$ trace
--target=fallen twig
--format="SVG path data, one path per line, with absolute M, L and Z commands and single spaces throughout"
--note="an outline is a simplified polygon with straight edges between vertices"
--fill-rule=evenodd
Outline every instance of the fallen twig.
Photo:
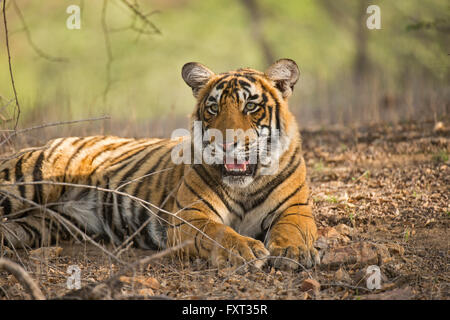
M 0 269 L 4 269 L 14 275 L 21 285 L 26 289 L 33 299 L 38 300 L 47 300 L 40 289 L 31 277 L 22 267 L 15 263 L 9 260 L 0 257 Z

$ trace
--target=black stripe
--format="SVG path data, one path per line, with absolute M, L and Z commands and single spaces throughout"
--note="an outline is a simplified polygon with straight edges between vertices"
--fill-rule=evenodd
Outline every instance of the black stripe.
M 268 185 L 269 186 L 274 186 L 274 187 L 278 186 L 281 182 L 279 180 L 283 181 L 286 180 L 292 173 L 294 169 L 294 172 L 301 163 L 302 162 L 301 157 L 294 163 L 295 160 L 300 151 L 300 145 L 298 145 L 290 158 L 289 162 L 282 171 L 279 175 L 278 175 L 266 185 L 262 188 L 266 189 Z M 250 194 L 251 198 L 259 194 L 263 191 L 259 189 Z M 265 176 L 259 176 L 255 178 L 255 182 L 256 182 Z M 288 173 L 285 169 L 289 169 Z
M 103 210 L 102 214 L 107 226 L 109 226 L 112 232 L 113 211 L 113 209 L 112 202 L 110 200 L 112 193 L 108 192 L 104 192 L 102 204 Z M 108 189 L 110 188 L 109 182 L 108 178 L 106 184 L 105 188 Z
M 91 162 L 91 165 L 95 160 L 95 159 L 103 153 L 109 151 L 114 151 L 123 146 L 131 143 L 136 141 L 134 140 L 130 140 L 128 141 L 122 142 L 118 144 L 117 143 L 115 144 L 113 143 L 109 145 L 105 148 L 98 152 L 90 158 Z M 106 159 L 109 160 L 111 159 Z
M 21 158 L 17 161 L 15 168 L 15 182 L 22 182 L 23 178 L 22 166 L 23 162 L 23 157 L 19 157 Z M 24 198 L 26 193 L 25 185 L 19 185 L 18 187 L 21 197 Z
M 145 244 L 151 249 L 156 250 L 160 249 L 159 248 L 158 244 L 155 243 L 149 233 L 149 231 L 148 226 L 149 226 L 151 222 L 145 227 L 144 227 L 140 233 L 141 237 L 143 236 Z M 150 216 L 147 212 L 146 208 L 142 206 L 140 211 L 138 215 L 138 218 L 140 225 L 144 224 L 150 217 Z
M 281 218 L 283 218 L 296 215 L 313 219 L 313 217 L 309 215 L 301 214 L 298 212 L 291 212 L 293 213 L 285 214 L 279 214 L 276 219 L 272 222 L 272 226 L 276 225 Z M 294 206 L 304 205 L 308 205 L 308 203 L 304 203 L 306 204 L 294 204 L 289 206 L 282 211 L 285 212 L 290 208 Z
M 273 107 L 271 106 L 267 106 L 269 114 L 269 119 L 268 124 L 269 134 L 270 138 L 272 134 L 272 125 L 273 111 Z
M 306 206 L 310 204 L 307 202 L 305 203 L 296 203 L 292 204 L 285 209 L 286 210 L 292 207 L 297 206 Z
M 120 195 L 117 195 L 117 207 L 116 205 L 118 215 L 119 215 L 121 231 L 120 229 L 120 235 L 119 239 L 124 240 L 128 230 L 129 230 L 128 223 L 123 213 L 123 211 L 126 210 L 125 206 L 122 205 L 122 200 L 123 202 L 124 197 Z M 125 209 L 124 210 L 120 210 L 123 209 Z
M 179 227 L 188 223 L 192 224 L 193 222 L 202 221 L 209 222 L 209 219 L 204 217 L 200 217 L 202 218 L 197 218 L 189 220 L 183 221 L 177 224 L 169 225 L 168 228 L 175 228 Z M 188 226 L 190 227 L 189 224 Z
M 179 203 L 178 199 L 175 199 L 176 205 L 178 207 L 178 211 L 188 211 L 188 210 L 192 211 L 203 212 L 200 209 L 192 207 L 184 207 Z
M 138 171 L 143 164 L 148 160 L 148 158 L 152 156 L 156 151 L 160 150 L 163 146 L 164 145 L 161 145 L 151 150 L 140 159 L 133 165 L 131 169 L 130 169 L 124 174 L 120 180 L 122 182 L 127 182 L 129 177 L 131 176 Z
M 3 207 L 3 213 L 5 216 L 11 213 L 12 209 L 12 205 L 10 199 L 5 195 L 3 195 L 3 197 L 0 201 L 0 206 Z
M 74 159 L 79 153 L 88 143 L 93 141 L 96 140 L 100 140 L 104 138 L 105 137 L 101 137 L 93 136 L 95 137 L 86 138 L 86 140 L 79 146 L 76 149 L 72 154 L 68 160 L 67 162 L 64 170 L 63 181 L 66 181 L 65 178 L 67 171 L 69 168 L 71 163 Z M 73 141 L 72 145 L 77 144 L 75 143 L 81 140 L 79 140 L 74 142 Z
M 133 149 L 129 150 L 123 154 L 122 154 L 119 156 L 111 159 L 107 159 L 104 161 L 110 161 L 111 165 L 117 165 L 123 162 L 128 160 L 133 157 L 136 156 L 145 150 L 149 149 L 148 148 L 158 144 L 159 143 L 154 143 L 156 144 L 144 145 L 145 146 L 140 145 L 137 147 Z M 120 158 L 126 155 L 126 157 L 116 162 L 115 161 Z M 136 152 L 134 151 L 139 150 Z
M 212 184 L 213 179 L 205 169 L 202 165 L 194 165 L 192 166 L 195 172 L 206 185 L 217 195 L 222 202 L 227 208 L 230 213 L 232 213 L 241 219 L 244 217 L 235 212 L 234 210 L 226 200 L 224 194 L 230 199 L 232 199 L 231 197 L 226 190 L 222 189 L 223 188 L 218 189 L 218 184 L 216 185 Z M 235 202 L 240 206 L 243 210 L 243 206 L 239 203 Z M 199 172 L 199 168 L 200 169 L 204 172 L 203 173 Z M 203 174 L 207 176 L 206 179 L 203 175 Z
M 294 196 L 297 192 L 303 188 L 304 184 L 303 182 L 299 187 L 298 187 L 290 194 L 280 202 L 278 204 L 274 209 L 270 211 L 262 221 L 261 224 L 261 230 L 265 230 L 264 229 L 263 227 L 267 219 L 269 219 L 284 203 Z
M 158 173 L 158 178 L 156 182 L 156 188 L 162 187 L 163 189 L 160 199 L 156 202 L 159 207 L 161 204 L 167 196 L 168 191 L 167 190 L 167 180 L 166 182 L 163 186 L 162 184 L 162 180 L 165 175 L 166 173 L 167 175 L 167 171 L 162 172 Z M 171 159 L 171 157 L 167 157 L 169 158 L 163 162 L 162 168 L 165 169 L 167 168 L 167 165 Z M 159 212 L 159 209 L 158 211 L 156 214 L 160 213 Z M 172 170 L 170 171 L 173 171 L 173 167 Z M 169 150 L 172 151 L 172 150 L 173 149 Z
M 296 157 L 297 153 L 295 151 L 291 158 L 289 164 L 285 167 L 289 169 L 288 171 L 284 170 L 281 174 L 260 189 L 250 194 L 249 193 L 249 198 L 257 198 L 253 202 L 249 202 L 244 209 L 248 210 L 252 209 L 262 204 L 270 195 L 276 188 L 288 179 L 291 175 L 295 173 L 302 161 L 300 156 L 298 161 L 294 164 L 293 163 Z M 259 178 L 258 176 L 255 180 Z M 298 147 L 296 150 L 300 148 Z
M 244 77 L 250 81 L 254 83 L 256 82 L 256 78 L 253 77 L 252 74 L 246 73 L 244 73 L 243 76 Z
M 245 88 L 246 87 L 251 87 L 251 84 L 246 81 L 240 79 L 239 81 L 238 79 L 239 84 L 243 87 Z
M 10 177 L 9 175 L 10 175 L 9 169 L 7 168 L 5 168 L 2 172 L 4 176 L 4 180 L 7 181 L 9 181 Z
M 281 130 L 280 117 L 280 106 L 279 102 L 268 88 L 261 82 L 260 83 L 261 87 L 263 87 L 266 92 L 268 92 L 271 97 L 274 102 L 275 100 L 275 106 L 276 124 L 276 129 L 277 129 Z
M 166 194 L 166 199 L 165 197 L 159 205 L 159 206 L 163 208 L 163 206 L 167 204 L 168 199 L 172 194 L 172 190 L 175 186 L 172 187 L 173 183 L 172 184 L 174 174 L 176 170 L 176 167 L 175 167 L 170 170 L 170 172 L 165 176 L 164 187 L 164 194 Z M 170 193 L 169 191 L 170 189 Z
M 22 221 L 15 221 L 15 223 L 21 227 L 25 233 L 29 236 L 32 243 L 28 243 L 28 245 L 36 244 L 35 243 L 35 239 L 37 235 L 38 240 L 40 238 L 40 234 L 39 231 L 31 226 L 29 226 L 26 222 Z M 25 239 L 21 239 L 19 238 L 21 243 L 24 245 L 26 244 L 24 243 L 23 243 Z
M 163 158 L 168 155 L 172 155 L 171 154 L 172 149 L 168 149 L 167 152 L 165 152 L 160 156 L 156 162 L 143 176 L 145 176 L 153 172 L 158 168 L 161 163 Z M 141 179 L 135 189 L 131 194 L 136 195 L 138 195 L 140 191 L 144 184 L 149 184 L 154 176 L 152 175 Z M 146 180 L 150 178 L 150 181 Z M 157 149 L 164 147 L 162 146 Z
M 35 165 L 33 171 L 33 180 L 34 182 L 41 181 L 43 180 L 42 167 L 43 162 L 44 158 L 44 151 L 42 151 L 39 155 L 35 163 Z M 34 187 L 34 192 L 33 201 L 40 204 L 43 199 L 43 185 L 41 184 L 36 184 Z
M 67 140 L 67 138 L 61 138 L 61 140 L 52 147 L 49 151 L 47 155 L 47 159 L 50 159 L 53 154 L 56 150 L 63 142 Z
M 200 249 L 198 243 L 197 244 L 198 236 L 198 232 L 194 238 L 194 246 L 197 251 L 198 255 L 200 253 Z
M 93 175 L 94 175 L 99 168 L 107 162 L 111 162 L 110 167 L 114 166 L 118 164 L 131 158 L 132 157 L 137 155 L 143 151 L 147 149 L 148 146 L 143 146 L 145 147 L 139 146 L 141 147 L 136 148 L 125 153 L 126 154 L 130 153 L 140 148 L 142 148 L 142 149 L 135 153 L 130 155 L 114 164 L 114 160 L 124 155 L 121 155 L 113 159 L 108 158 L 103 161 L 92 170 L 87 179 L 90 184 Z M 110 175 L 114 175 L 116 173 L 120 171 L 126 166 L 129 164 L 127 163 L 126 163 L 121 166 L 113 171 L 109 172 Z
M 200 196 L 186 181 L 185 179 L 183 182 L 191 193 L 195 196 L 201 200 L 202 200 L 202 202 L 206 204 L 210 210 L 220 218 L 222 222 L 224 222 L 223 218 L 222 218 L 212 205 L 206 200 L 201 197 Z

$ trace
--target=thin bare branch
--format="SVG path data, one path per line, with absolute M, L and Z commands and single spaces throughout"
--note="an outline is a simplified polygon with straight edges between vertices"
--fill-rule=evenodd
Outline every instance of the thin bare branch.
M 287 257 L 281 256 L 264 256 L 266 257 L 257 258 L 247 261 L 241 265 L 230 272 L 222 282 L 222 284 L 226 282 L 231 276 L 240 270 L 253 263 L 258 261 L 265 260 L 273 259 L 274 260 L 279 260 L 279 259 L 288 261 L 293 263 L 299 266 L 300 267 L 308 274 L 309 278 L 313 278 L 312 277 L 309 271 L 301 264 L 297 261 L 293 259 Z
M 98 248 L 116 261 L 122 264 L 126 264 L 115 255 L 107 250 L 102 246 L 95 241 L 84 232 L 71 222 L 62 216 L 57 212 L 37 203 L 33 201 L 17 195 L 11 193 L 4 190 L 0 190 L 0 192 L 8 196 L 18 199 L 23 202 L 35 207 L 48 213 L 52 217 L 54 218 L 64 226 L 69 233 L 71 233 L 74 238 L 76 238 L 73 232 L 77 233 L 85 240 L 89 242 Z
M 148 19 L 148 15 L 146 15 L 140 12 L 136 6 L 130 3 L 126 0 L 121 0 L 121 2 L 125 4 L 132 12 L 142 20 L 145 24 L 153 29 L 155 33 L 160 34 L 161 34 L 161 31 Z
M 218 242 L 203 231 L 198 228 L 188 221 L 171 212 L 164 209 L 153 204 L 152 203 L 127 193 L 111 189 L 103 188 L 98 186 L 79 184 L 63 182 L 49 181 L 31 181 L 29 182 L 24 182 L 6 183 L 0 184 L 0 187 L 7 187 L 25 185 L 37 185 L 41 184 L 48 185 L 52 185 L 67 186 L 77 188 L 82 188 L 105 192 L 107 192 L 125 197 L 142 204 L 146 205 L 173 217 L 194 229 L 203 235 L 207 239 L 211 241 L 219 247 L 227 251 L 231 255 L 238 255 L 224 247 Z M 41 207 L 46 210 L 50 210 L 49 209 L 30 200 L 26 199 L 25 198 L 24 202 L 37 206 Z M 10 193 L 2 190 L 0 190 L 0 193 L 6 193 L 4 194 L 15 196 L 13 197 L 24 199 L 19 196 Z M 162 221 L 169 222 L 161 217 L 157 217 L 164 220 Z M 55 215 L 56 213 L 51 210 Z
M 43 150 L 49 148 L 46 146 L 41 147 L 29 148 L 23 151 L 15 153 L 13 155 L 6 157 L 0 157 L 0 161 L 4 161 L 11 160 L 15 158 L 19 157 L 24 154 L 29 152 L 34 151 Z
M 97 121 L 102 120 L 109 120 L 111 116 L 103 116 L 101 117 L 91 118 L 75 120 L 67 121 L 56 122 L 52 123 L 44 124 L 27 128 L 23 129 L 17 130 L 11 133 L 4 141 L 0 142 L 0 147 L 16 135 L 26 133 L 30 131 L 31 131 L 48 127 L 72 124 L 83 122 Z
M 24 30 L 28 41 L 30 45 L 33 49 L 38 55 L 39 56 L 49 61 L 54 62 L 68 62 L 69 60 L 68 58 L 62 57 L 55 57 L 50 55 L 46 53 L 37 46 L 34 42 L 31 36 L 31 33 L 26 22 L 22 13 L 15 0 L 11 1 L 16 12 L 23 26 L 23 32 Z
M 133 270 L 137 268 L 137 267 L 141 267 L 145 266 L 151 262 L 155 260 L 160 259 L 173 253 L 193 243 L 193 241 L 192 240 L 188 240 L 179 244 L 154 254 L 148 257 L 139 260 L 134 263 L 127 266 L 125 268 L 122 273 L 122 274 L 129 270 Z
M 6 44 L 8 60 L 9 69 L 10 77 L 15 99 L 17 112 L 17 116 L 16 116 L 14 111 L 14 118 L 16 119 L 14 127 L 15 130 L 17 127 L 21 111 L 16 89 L 14 79 L 11 61 L 11 56 L 9 44 L 8 29 L 7 25 L 6 10 L 6 0 L 3 0 L 3 5 L 2 10 L 4 23 L 5 31 Z
M 38 300 L 47 300 L 40 289 L 31 277 L 22 267 L 15 263 L 7 259 L 0 258 L 0 268 L 9 272 L 14 275 L 19 282 L 29 293 L 33 299 Z
M 135 182 L 138 181 L 139 181 L 147 177 L 173 169 L 175 167 L 170 167 L 168 168 L 167 168 L 150 173 L 136 178 L 129 181 L 117 187 L 115 190 L 117 190 L 117 191 L 121 189 L 125 186 Z

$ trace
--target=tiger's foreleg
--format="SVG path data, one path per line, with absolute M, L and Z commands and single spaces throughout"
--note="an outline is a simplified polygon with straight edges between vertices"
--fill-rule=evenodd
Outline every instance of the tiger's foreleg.
M 276 256 L 285 257 L 290 259 L 278 259 L 274 260 L 274 266 L 278 268 L 291 269 L 296 269 L 299 267 L 298 263 L 308 268 L 315 264 L 320 264 L 320 258 L 317 251 L 314 247 L 315 240 L 317 239 L 317 229 L 311 209 L 310 204 L 293 203 L 279 215 L 275 218 L 267 236 L 267 246 L 272 256 Z
M 188 240 L 193 240 L 193 243 L 185 248 L 182 253 L 184 256 L 197 257 L 203 258 L 209 260 L 214 266 L 239 265 L 249 261 L 253 261 L 253 265 L 259 268 L 265 263 L 264 257 L 269 254 L 262 242 L 239 234 L 230 227 L 222 223 L 213 212 L 211 212 L 201 206 L 185 208 L 176 215 L 179 218 L 171 217 L 171 224 L 168 228 L 168 246 L 173 246 Z

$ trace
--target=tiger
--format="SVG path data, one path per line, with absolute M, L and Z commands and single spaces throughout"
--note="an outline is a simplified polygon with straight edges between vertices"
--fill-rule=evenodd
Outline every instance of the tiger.
M 151 138 L 124 138 L 112 136 L 65 137 L 50 140 L 44 147 L 21 151 L 16 158 L 1 161 L 0 167 L 0 234 L 4 245 L 11 247 L 35 247 L 68 238 L 70 229 L 48 212 L 52 212 L 74 225 L 97 241 L 105 241 L 118 245 L 127 240 L 138 248 L 160 250 L 187 243 L 180 251 L 182 255 L 194 259 L 205 259 L 215 266 L 249 264 L 262 268 L 269 259 L 275 268 L 295 269 L 301 266 L 309 268 L 320 263 L 320 257 L 314 245 L 318 233 L 312 211 L 299 127 L 288 106 L 288 100 L 300 75 L 296 62 L 290 59 L 279 59 L 264 72 L 248 68 L 216 74 L 204 65 L 194 62 L 186 63 L 182 68 L 181 77 L 192 90 L 196 105 L 190 117 L 190 136 L 167 139 Z M 264 164 L 259 156 L 251 164 L 246 157 L 250 150 L 258 150 L 261 137 L 272 139 L 277 133 L 277 142 L 268 152 L 269 161 Z M 235 137 L 222 143 L 217 139 L 204 139 L 197 143 L 195 125 L 202 130 L 212 130 L 225 136 L 228 130 L 238 130 Z M 198 161 L 194 157 L 199 148 L 209 148 L 216 160 L 222 158 L 224 162 Z M 174 156 L 187 155 L 191 150 L 190 161 L 175 163 Z M 233 151 L 244 158 L 239 161 L 227 157 Z

